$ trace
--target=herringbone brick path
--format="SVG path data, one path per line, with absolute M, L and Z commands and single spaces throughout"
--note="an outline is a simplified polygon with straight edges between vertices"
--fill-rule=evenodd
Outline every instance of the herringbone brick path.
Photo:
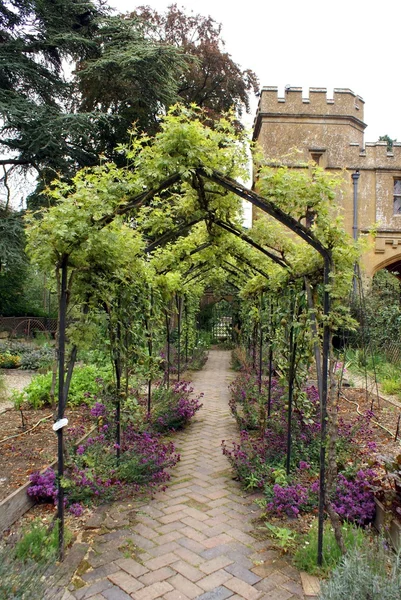
M 191 426 L 175 438 L 182 459 L 175 469 L 167 491 L 157 493 L 153 500 L 139 505 L 128 501 L 100 509 L 88 524 L 85 538 L 90 539 L 90 528 L 94 527 L 94 537 L 87 557 L 82 563 L 64 596 L 64 600 L 153 600 L 158 598 L 166 600 L 223 600 L 227 598 L 251 600 L 299 600 L 304 598 L 297 571 L 291 567 L 264 541 L 259 541 L 254 537 L 256 513 L 252 498 L 242 492 L 238 483 L 233 481 L 228 462 L 221 452 L 221 441 L 234 439 L 239 434 L 228 407 L 229 393 L 228 386 L 234 374 L 229 369 L 230 353 L 226 351 L 211 351 L 205 369 L 192 377 L 196 392 L 205 392 L 204 405 Z

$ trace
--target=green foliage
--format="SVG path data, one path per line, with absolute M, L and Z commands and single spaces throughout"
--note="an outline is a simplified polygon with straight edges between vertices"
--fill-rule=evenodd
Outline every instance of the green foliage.
M 47 346 L 43 346 L 40 348 L 36 348 L 22 354 L 21 359 L 21 368 L 27 370 L 36 370 L 44 368 L 50 367 L 52 363 L 55 359 L 55 354 L 54 349 Z
M 296 541 L 296 533 L 292 530 L 288 528 L 276 526 L 269 523 L 265 523 L 265 527 L 273 538 L 276 545 L 285 553 L 289 551 L 295 547 Z
M 401 600 L 401 558 L 400 553 L 394 554 L 387 549 L 387 545 L 381 538 L 368 545 L 349 551 L 342 559 L 331 575 L 329 579 L 321 584 L 320 600 Z
M 372 280 L 370 289 L 365 293 L 364 304 L 360 309 L 355 309 L 357 318 L 361 318 L 360 312 L 363 311 L 363 327 L 359 336 L 356 335 L 351 338 L 352 345 L 360 345 L 364 343 L 370 342 L 374 349 L 385 352 L 395 344 L 399 344 L 401 320 L 401 308 L 400 301 L 401 289 L 400 282 L 395 276 L 384 269 L 382 269 L 375 274 Z
M 8 545 L 0 545 L 0 598 L 3 600 L 43 600 L 46 589 L 49 583 L 49 578 L 43 578 L 45 572 L 52 563 L 40 563 L 30 560 L 23 562 L 16 559 L 12 551 Z
M 23 561 L 32 560 L 38 563 L 51 559 L 55 559 L 58 546 L 58 521 L 50 528 L 37 519 L 28 526 L 23 529 L 21 539 L 18 540 L 15 547 L 15 555 L 17 559 Z M 72 541 L 72 534 L 66 528 L 65 533 L 65 541 L 67 546 Z
M 92 404 L 96 396 L 103 387 L 103 384 L 111 381 L 110 369 L 101 369 L 92 365 L 86 366 L 78 366 L 74 370 L 68 397 L 68 405 L 72 406 L 76 406 L 82 403 Z M 25 388 L 23 392 L 14 393 L 13 398 L 14 402 L 17 407 L 26 402 L 32 409 L 38 409 L 47 406 L 51 406 L 51 399 L 50 395 L 52 379 L 52 372 L 35 376 L 29 384 Z
M 395 139 L 391 138 L 388 134 L 384 134 L 386 135 L 379 136 L 379 140 L 377 141 L 383 141 L 387 142 L 387 151 L 392 153 L 394 141 L 395 142 L 397 142 L 397 139 Z
M 43 600 L 46 596 L 46 591 L 50 589 L 53 579 L 51 570 L 56 561 L 58 544 L 58 522 L 49 527 L 42 523 L 38 518 L 24 527 L 17 541 L 0 544 L 0 599 L 5 600 Z M 66 528 L 64 534 L 67 545 L 71 542 L 73 535 Z
M 208 353 L 205 349 L 201 348 L 195 348 L 193 351 L 193 356 L 189 358 L 189 362 L 186 366 L 186 370 L 191 371 L 199 371 L 203 368 L 207 361 L 208 357 Z
M 401 379 L 399 365 L 389 361 L 386 357 L 384 349 L 380 351 L 372 352 L 367 347 L 363 350 L 359 349 L 347 348 L 345 355 L 348 367 L 352 378 L 352 372 L 360 376 L 364 376 L 367 372 L 372 378 L 376 378 L 380 385 L 385 394 L 401 394 Z
M 182 74 L 178 91 L 179 96 L 186 104 L 195 103 L 202 107 L 207 108 L 207 114 L 210 119 L 216 119 L 233 107 L 239 117 L 244 107 L 249 113 L 249 92 L 258 92 L 258 81 L 256 75 L 249 69 L 244 71 L 233 61 L 230 55 L 225 52 L 224 43 L 221 38 L 221 25 L 217 23 L 210 17 L 204 17 L 198 14 L 186 14 L 176 4 L 172 4 L 163 15 L 147 6 L 136 9 L 135 15 L 139 16 L 150 37 L 164 44 L 170 44 L 181 49 L 186 55 L 194 58 L 189 62 L 187 70 Z
M 334 532 L 329 522 L 325 522 L 324 533 L 323 556 L 323 562 L 321 568 L 317 564 L 317 522 L 316 520 L 307 535 L 300 541 L 300 545 L 294 556 L 294 563 L 297 568 L 302 571 L 306 571 L 313 575 L 321 575 L 326 574 L 336 567 L 342 557 L 340 549 L 335 539 Z M 367 537 L 363 530 L 346 522 L 342 524 L 342 530 L 345 546 L 350 553 L 354 553 L 367 544 Z

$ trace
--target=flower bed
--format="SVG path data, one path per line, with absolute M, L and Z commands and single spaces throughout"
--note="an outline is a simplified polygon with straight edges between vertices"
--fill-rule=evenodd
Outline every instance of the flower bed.
M 309 386 L 299 395 L 293 411 L 292 434 L 291 475 L 287 476 L 284 469 L 287 447 L 286 441 L 288 409 L 284 392 L 277 381 L 273 380 L 271 405 L 272 415 L 261 428 L 260 414 L 266 412 L 267 394 L 267 381 L 263 379 L 261 395 L 258 391 L 258 381 L 255 375 L 241 372 L 231 387 L 232 397 L 230 404 L 231 409 L 241 428 L 240 441 L 231 443 L 223 442 L 223 452 L 229 460 L 238 478 L 247 489 L 260 489 L 264 495 L 263 505 L 266 515 L 293 518 L 308 512 L 316 512 L 319 486 L 318 472 L 319 466 L 320 432 L 319 398 L 315 387 Z M 361 525 L 372 522 L 375 513 L 374 488 L 377 481 L 377 472 L 369 466 L 367 458 L 375 447 L 371 439 L 371 412 L 350 420 L 339 419 L 337 453 L 339 472 L 331 500 L 334 508 L 341 519 Z
M 169 469 L 179 461 L 179 457 L 172 442 L 163 440 L 162 434 L 181 429 L 186 426 L 201 407 L 200 397 L 192 397 L 193 388 L 186 382 L 178 382 L 169 389 L 159 386 L 154 392 L 152 411 L 148 416 L 145 410 L 147 400 L 131 390 L 131 395 L 137 396 L 125 405 L 131 409 L 126 411 L 122 426 L 120 446 L 116 443 L 115 422 L 115 401 L 110 397 L 101 402 L 98 398 L 90 410 L 90 415 L 97 428 L 96 435 L 90 437 L 75 449 L 74 443 L 82 433 L 80 426 L 68 429 L 67 444 L 69 455 L 63 480 L 67 508 L 73 515 L 80 516 L 87 505 L 110 501 L 142 490 L 163 487 L 170 478 Z M 54 470 L 50 469 L 43 473 L 34 472 L 31 476 L 31 486 L 27 493 L 38 502 L 57 502 L 56 476 Z

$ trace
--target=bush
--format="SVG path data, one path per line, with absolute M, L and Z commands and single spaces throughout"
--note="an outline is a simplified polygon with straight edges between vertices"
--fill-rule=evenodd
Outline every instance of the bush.
M 56 560 L 58 545 L 58 524 L 56 523 L 50 528 L 42 524 L 39 520 L 35 520 L 28 526 L 24 528 L 20 537 L 14 544 L 10 543 L 0 545 L 0 600 L 43 600 L 46 596 L 46 591 L 51 585 L 52 581 L 51 570 Z M 72 534 L 65 528 L 65 540 L 67 545 L 72 541 Z
M 70 459 L 70 463 L 63 481 L 68 507 L 73 514 L 77 514 L 76 510 L 83 504 L 106 502 L 137 491 L 143 487 L 158 487 L 168 481 L 170 476 L 166 469 L 174 466 L 179 458 L 172 443 L 163 443 L 159 436 L 145 432 L 137 433 L 130 426 L 124 431 L 120 457 L 118 463 L 116 457 L 116 445 L 107 424 L 102 426 L 102 432 L 94 438 L 88 438 L 77 450 L 75 455 Z
M 48 581 L 43 578 L 43 574 L 50 565 L 46 562 L 38 563 L 32 560 L 21 561 L 16 558 L 12 548 L 8 545 L 0 545 L 0 600 L 43 600 Z
M 186 368 L 188 370 L 195 371 L 202 370 L 207 361 L 208 357 L 208 352 L 203 348 L 198 348 L 198 347 L 194 349 L 193 356 L 189 358 Z
M 91 365 L 75 367 L 68 396 L 68 406 L 77 406 L 84 402 L 90 405 L 96 400 L 97 396 L 102 389 L 105 380 L 110 382 L 111 376 L 109 369 L 101 369 Z M 39 375 L 35 377 L 22 392 L 14 394 L 13 398 L 17 407 L 26 401 L 33 409 L 37 409 L 51 405 L 50 393 L 52 378 L 52 373 L 50 372 L 43 375 Z
M 56 502 L 57 497 L 56 478 L 55 472 L 51 467 L 42 473 L 38 472 L 32 473 L 29 478 L 31 484 L 26 493 L 33 498 L 37 502 L 41 502 L 45 503 L 50 502 Z
M 34 520 L 29 526 L 23 529 L 22 537 L 15 545 L 15 557 L 21 561 L 32 560 L 38 563 L 55 559 L 58 547 L 58 522 L 54 522 L 53 526 L 47 527 L 39 520 Z M 66 528 L 64 536 L 66 546 L 72 541 L 72 535 Z
M 345 555 L 340 561 L 328 581 L 322 582 L 319 600 L 401 600 L 401 554 L 395 555 L 387 551 L 385 543 L 381 540 L 377 540 L 370 546 L 366 548 L 357 548 Z
M 35 370 L 47 367 L 49 367 L 55 359 L 54 349 L 44 346 L 39 349 L 34 349 L 24 353 L 21 357 L 21 368 L 28 370 Z
M 153 401 L 153 405 L 150 417 L 150 423 L 153 430 L 159 432 L 175 431 L 183 428 L 188 424 L 195 414 L 202 406 L 199 399 L 204 395 L 202 394 L 195 398 L 191 398 L 191 394 L 193 389 L 188 382 L 181 381 L 176 383 L 168 389 L 160 386 L 154 390 Z

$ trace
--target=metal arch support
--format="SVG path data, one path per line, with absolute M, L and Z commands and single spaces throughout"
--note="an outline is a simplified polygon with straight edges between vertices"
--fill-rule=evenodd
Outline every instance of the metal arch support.
M 185 231 L 203 220 L 203 218 L 199 218 L 193 220 L 178 227 L 174 229 L 170 230 L 165 233 L 159 238 L 153 242 L 150 243 L 145 249 L 145 253 L 149 253 L 151 252 L 161 245 L 167 243 L 171 240 L 178 236 Z
M 235 180 L 214 170 L 211 173 L 200 166 L 197 170 L 202 176 L 220 185 L 229 191 L 258 207 L 264 212 L 269 214 L 278 221 L 290 229 L 310 245 L 316 249 L 323 257 L 330 255 L 330 251 L 316 238 L 310 230 L 295 219 L 276 206 L 272 202 L 250 190 Z
M 281 267 L 289 270 L 289 265 L 285 261 L 268 250 L 264 248 L 247 235 L 236 228 L 232 224 L 228 224 L 219 219 L 215 219 L 214 223 L 223 229 L 245 241 L 247 243 L 264 254 L 264 255 L 268 257 Z

